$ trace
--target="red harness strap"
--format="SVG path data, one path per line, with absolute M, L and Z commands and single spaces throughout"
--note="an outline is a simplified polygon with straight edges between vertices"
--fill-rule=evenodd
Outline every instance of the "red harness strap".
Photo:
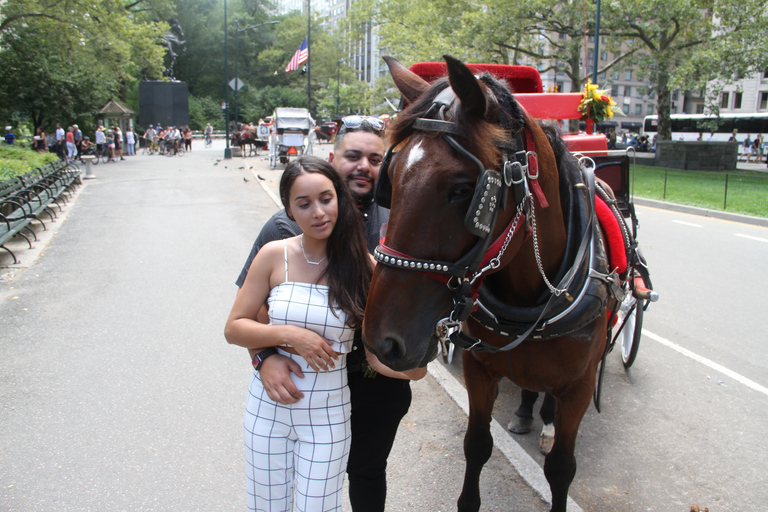
M 542 208 L 547 208 L 549 205 L 547 200 L 539 184 L 538 179 L 539 176 L 538 169 L 537 155 L 528 155 L 528 160 L 529 170 L 528 170 L 530 185 L 533 193 L 537 201 Z M 536 146 L 530 129 L 526 129 L 526 145 L 529 151 L 535 152 L 535 148 Z M 535 122 L 531 116 L 526 113 L 529 124 Z

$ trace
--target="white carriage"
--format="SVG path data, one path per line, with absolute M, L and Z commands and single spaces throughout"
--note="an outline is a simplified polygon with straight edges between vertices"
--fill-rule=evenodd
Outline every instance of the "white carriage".
M 287 164 L 291 158 L 312 154 L 312 141 L 310 136 L 316 123 L 307 109 L 299 108 L 277 108 L 273 116 L 273 122 L 269 136 L 270 167 L 274 169 L 278 163 Z

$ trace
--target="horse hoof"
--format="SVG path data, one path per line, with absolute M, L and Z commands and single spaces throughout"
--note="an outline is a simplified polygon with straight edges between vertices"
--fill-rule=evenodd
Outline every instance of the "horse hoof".
M 539 447 L 540 453 L 547 455 L 551 451 L 554 444 L 555 437 L 554 426 L 550 424 L 551 425 L 544 425 L 541 435 L 540 434 Z
M 532 429 L 533 425 L 533 418 L 525 418 L 515 415 L 512 420 L 508 423 L 507 428 L 510 432 L 520 435 L 529 433 Z

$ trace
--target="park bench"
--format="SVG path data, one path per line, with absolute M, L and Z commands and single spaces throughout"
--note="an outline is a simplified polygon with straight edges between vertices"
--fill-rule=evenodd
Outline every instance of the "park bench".
M 17 235 L 22 236 L 32 248 L 31 240 L 25 233 L 29 233 L 37 241 L 36 235 L 32 229 L 32 223 L 35 219 L 42 225 L 43 229 L 47 229 L 42 217 L 46 214 L 52 222 L 57 217 L 55 206 L 62 212 L 62 203 L 71 199 L 71 193 L 79 182 L 80 170 L 75 164 L 56 161 L 0 184 L 0 246 L 12 255 L 15 264 L 18 261 L 14 253 L 4 244 Z
M 26 187 L 19 177 L 0 183 L 0 247 L 8 252 L 14 258 L 14 263 L 19 262 L 13 252 L 5 246 L 5 243 L 17 235 L 21 236 L 28 242 L 30 249 L 32 246 L 31 241 L 24 231 L 27 231 L 37 240 L 35 233 L 31 230 L 29 226 L 32 221 L 31 211 L 25 198 Z

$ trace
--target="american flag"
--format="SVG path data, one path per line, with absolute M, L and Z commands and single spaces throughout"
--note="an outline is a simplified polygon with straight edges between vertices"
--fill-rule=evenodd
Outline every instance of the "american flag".
M 305 38 L 302 43 L 298 50 L 294 54 L 285 70 L 287 72 L 298 70 L 300 65 L 308 60 L 308 56 L 307 39 Z

